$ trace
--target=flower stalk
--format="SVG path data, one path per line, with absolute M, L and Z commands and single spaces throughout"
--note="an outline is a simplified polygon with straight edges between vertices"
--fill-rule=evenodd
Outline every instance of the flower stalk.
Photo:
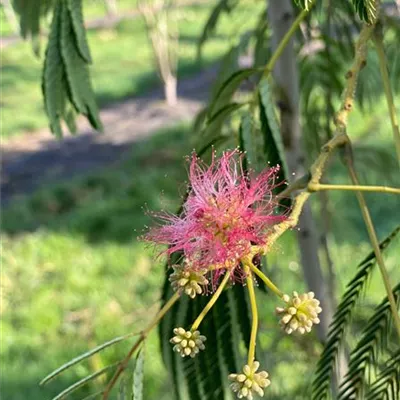
M 279 297 L 282 298 L 283 294 L 283 292 L 279 290 L 279 289 L 265 274 L 252 263 L 248 265 L 253 273 L 254 272 L 267 286 L 269 288 Z
M 191 328 L 191 331 L 196 331 L 204 318 L 216 302 L 221 294 L 229 279 L 230 275 L 229 271 L 226 271 L 225 275 L 218 288 L 214 293 L 210 300 L 201 312 L 194 322 Z
M 252 321 L 251 334 L 250 338 L 248 356 L 248 360 L 247 364 L 251 367 L 255 359 L 255 353 L 256 341 L 258 326 L 258 313 L 255 293 L 254 286 L 253 277 L 250 269 L 248 269 L 246 279 L 249 295 L 251 309 L 252 315 Z
M 347 185 L 342 185 L 320 184 L 316 184 L 310 183 L 307 188 L 309 192 L 314 192 L 328 190 L 356 191 L 375 192 L 387 193 L 396 194 L 400 194 L 400 188 L 396 188 L 384 186 L 379 186 Z

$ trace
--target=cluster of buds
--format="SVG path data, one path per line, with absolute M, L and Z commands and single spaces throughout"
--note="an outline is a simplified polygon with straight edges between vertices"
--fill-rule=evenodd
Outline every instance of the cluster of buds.
M 280 324 L 281 324 L 286 333 L 291 334 L 292 332 L 297 331 L 302 334 L 306 332 L 310 332 L 313 324 L 317 324 L 320 322 L 318 315 L 322 310 L 320 306 L 320 302 L 314 298 L 314 293 L 310 292 L 299 295 L 295 290 L 292 297 L 285 294 L 282 298 L 286 305 L 285 307 L 276 307 L 276 313 L 281 316 Z
M 270 381 L 268 378 L 268 373 L 265 371 L 256 372 L 260 365 L 258 361 L 254 361 L 251 366 L 246 364 L 243 368 L 243 373 L 238 374 L 234 373 L 229 375 L 229 379 L 233 382 L 230 387 L 236 393 L 238 398 L 246 398 L 252 400 L 253 398 L 253 392 L 260 396 L 264 396 L 264 391 L 263 389 L 270 385 Z
M 207 271 L 198 271 L 188 268 L 188 263 L 185 259 L 183 265 L 173 265 L 172 267 L 174 271 L 170 276 L 169 279 L 174 290 L 179 293 L 184 293 L 193 299 L 197 295 L 203 294 L 203 290 L 202 286 L 206 286 L 208 284 L 208 280 L 204 276 Z
M 288 334 L 297 331 L 302 334 L 310 331 L 313 324 L 319 323 L 318 314 L 322 311 L 312 292 L 300 295 L 294 291 L 292 297 L 283 294 L 258 267 L 257 255 L 266 253 L 273 242 L 269 236 L 276 224 L 283 223 L 289 218 L 286 212 L 277 215 L 277 203 L 274 197 L 274 189 L 286 182 L 277 182 L 279 175 L 279 166 L 266 169 L 255 177 L 243 167 L 243 154 L 237 150 L 229 152 L 225 152 L 218 160 L 213 153 L 211 164 L 206 166 L 194 153 L 190 160 L 188 194 L 179 216 L 166 213 L 158 214 L 163 223 L 150 231 L 145 238 L 150 241 L 167 247 L 166 254 L 170 257 L 176 254 L 183 258 L 182 265 L 173 265 L 173 271 L 169 279 L 175 292 L 188 295 L 191 299 L 209 292 L 214 292 L 208 303 L 188 331 L 181 327 L 174 329 L 174 336 L 169 341 L 174 345 L 173 349 L 183 357 L 195 357 L 200 351 L 205 349 L 204 343 L 206 339 L 197 329 L 204 318 L 221 294 L 228 281 L 237 277 L 246 278 L 254 322 L 258 320 L 257 308 L 253 284 L 253 274 L 259 276 L 270 289 L 283 299 L 285 306 L 276 308 L 277 314 L 281 316 L 280 323 Z M 260 364 L 256 361 L 250 362 L 254 357 L 257 328 L 257 321 L 252 327 L 249 349 L 249 364 L 244 366 L 242 373 L 229 375 L 232 390 L 241 398 L 253 399 L 254 395 L 264 396 L 264 389 L 270 384 L 267 371 L 257 372 Z
M 206 341 L 206 337 L 200 334 L 198 330 L 192 331 L 186 331 L 184 328 L 180 327 L 179 328 L 175 328 L 173 332 L 176 336 L 170 339 L 170 343 L 174 344 L 173 350 L 179 353 L 183 357 L 189 356 L 193 358 L 198 354 L 200 350 L 204 350 L 205 348 L 204 342 Z

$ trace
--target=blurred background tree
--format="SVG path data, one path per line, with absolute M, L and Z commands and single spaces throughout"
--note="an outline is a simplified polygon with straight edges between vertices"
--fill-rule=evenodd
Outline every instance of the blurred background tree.
M 158 310 L 160 295 L 165 299 L 169 292 L 163 285 L 164 267 L 136 238 L 149 220 L 141 208 L 178 210 L 185 173 L 182 157 L 194 147 L 207 159 L 213 145 L 217 150 L 241 146 L 252 169 L 259 171 L 267 163 L 284 165 L 282 179 L 297 182 L 318 156 L 321 147 L 335 135 L 335 117 L 355 54 L 354 46 L 363 25 L 374 24 L 378 5 L 376 1 L 275 1 L 261 2 L 222 0 L 217 2 L 151 3 L 141 1 L 18 0 L 2 3 L 2 138 L 3 142 L 2 297 L 3 337 L 2 356 L 8 367 L 2 377 L 2 395 L 10 400 L 51 398 L 73 383 L 122 358 L 130 346 L 124 340 L 71 369 L 44 389 L 37 384 L 47 373 L 74 356 L 109 339 L 142 328 Z M 398 343 L 387 302 L 380 304 L 385 294 L 362 218 L 353 192 L 320 191 L 306 204 L 299 222 L 299 231 L 287 233 L 261 265 L 287 292 L 304 284 L 322 298 L 324 313 L 318 336 L 288 338 L 266 317 L 261 320 L 260 356 L 276 382 L 269 390 L 270 399 L 349 398 L 398 398 Z M 172 328 L 179 322 L 191 320 L 201 304 L 182 301 L 162 323 L 159 338 L 153 332 L 146 344 L 144 398 L 222 399 L 231 396 L 226 389 L 226 370 L 237 363 L 243 351 L 232 338 L 246 339 L 247 300 L 239 289 L 225 297 L 206 321 L 211 339 L 202 363 L 181 363 L 167 344 Z M 374 40 L 369 40 L 367 58 L 358 79 L 355 108 L 348 123 L 355 163 L 363 184 L 399 186 L 398 159 L 390 122 L 394 120 L 387 108 L 378 49 L 382 40 L 395 104 L 399 99 L 400 67 L 398 45 L 400 37 L 399 4 L 390 0 L 382 4 Z M 367 194 L 368 205 L 385 255 L 386 267 L 393 285 L 400 281 L 397 256 L 400 245 L 398 231 L 399 196 L 380 193 Z M 331 162 L 325 181 L 340 184 L 349 182 L 339 157 Z M 70 397 L 81 398 L 100 390 L 110 376 L 97 377 Z M 270 315 L 275 303 L 260 281 L 265 299 L 259 310 L 262 316 Z M 58 142 L 42 129 L 47 123 L 59 138 L 68 130 L 81 135 Z M 299 22 L 279 58 L 270 62 L 295 21 Z M 20 33 L 32 43 L 34 52 L 13 37 L 17 13 Z M 118 392 L 132 379 L 133 362 Z M 93 134 L 83 118 L 96 130 L 104 129 L 104 135 Z M 158 105 L 163 92 L 170 108 Z M 157 73 L 165 87 L 159 93 Z M 181 93 L 177 93 L 177 74 L 181 80 Z M 337 354 L 341 354 L 336 371 L 334 363 Z M 366 297 L 360 294 L 369 281 Z M 43 107 L 39 82 L 42 76 Z M 168 389 L 173 382 L 175 395 Z

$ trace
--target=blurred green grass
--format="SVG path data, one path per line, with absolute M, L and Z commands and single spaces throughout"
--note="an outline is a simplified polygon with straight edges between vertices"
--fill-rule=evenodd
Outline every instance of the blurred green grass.
M 111 29 L 92 29 L 88 31 L 88 38 L 94 62 L 91 68 L 94 88 L 100 107 L 116 101 L 141 94 L 156 86 L 161 86 L 154 64 L 152 51 L 146 35 L 145 27 L 142 18 L 123 20 Z M 1 134 L 3 138 L 46 127 L 48 123 L 43 106 L 41 90 L 41 68 L 43 60 L 43 50 L 41 59 L 35 58 L 28 42 L 12 45 L 2 50 L 1 68 L 2 80 L 2 127 Z M 198 38 L 211 9 L 210 4 L 179 7 L 172 11 L 172 21 L 179 24 L 180 43 L 179 48 L 179 77 L 186 76 L 197 71 L 216 61 L 230 46 L 230 37 L 239 31 L 243 31 L 254 23 L 262 4 L 243 4 L 240 14 L 245 22 L 240 24 L 223 17 L 216 36 L 204 46 L 203 61 L 200 65 L 196 59 Z M 94 17 L 100 12 L 99 7 L 92 7 L 87 14 Z
M 115 336 L 138 330 L 156 313 L 163 277 L 163 260 L 157 258 L 154 249 L 136 240 L 144 227 L 152 223 L 145 210 L 176 210 L 184 193 L 186 174 L 184 156 L 192 150 L 188 138 L 190 126 L 183 125 L 161 132 L 134 146 L 130 158 L 116 166 L 41 190 L 31 196 L 14 201 L 3 214 L 2 229 L 2 312 L 3 334 L 2 359 L 7 368 L 2 375 L 2 393 L 8 400 L 40 400 L 50 398 L 76 379 L 81 378 L 98 368 L 121 358 L 130 344 L 124 343 L 77 367 L 44 389 L 38 387 L 38 383 L 48 372 L 77 355 Z M 261 325 L 264 363 L 275 381 L 269 390 L 271 398 L 286 399 L 289 393 L 295 393 L 312 371 L 319 349 L 310 337 L 284 337 L 278 327 L 273 312 L 276 301 L 273 296 L 260 293 Z M 335 193 L 332 199 L 332 233 L 330 241 L 340 292 L 354 272 L 356 265 L 371 250 L 352 193 Z M 287 233 L 268 258 L 268 273 L 284 291 L 302 290 L 304 285 L 293 233 Z M 145 399 L 172 400 L 167 374 L 161 363 L 156 332 L 146 345 L 146 366 Z M 367 195 L 381 238 L 389 233 L 396 223 L 392 211 L 400 205 L 395 197 L 383 195 Z M 384 291 L 376 270 L 362 309 L 363 316 L 384 297 Z M 396 265 L 400 238 L 385 255 L 390 275 L 397 283 L 400 279 L 400 272 Z M 344 168 L 334 163 L 336 180 L 346 181 Z M 102 383 L 97 382 L 80 392 L 83 396 Z M 361 318 L 356 320 L 360 330 L 365 321 Z M 305 379 L 287 379 L 288 373 Z M 318 204 L 314 196 L 314 210 L 318 213 Z

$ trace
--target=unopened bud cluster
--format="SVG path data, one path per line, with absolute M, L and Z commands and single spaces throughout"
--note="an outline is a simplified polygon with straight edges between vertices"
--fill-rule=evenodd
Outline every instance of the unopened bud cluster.
M 187 268 L 187 262 L 183 265 L 173 265 L 174 272 L 170 275 L 169 279 L 174 290 L 179 293 L 184 293 L 193 299 L 197 294 L 201 295 L 203 291 L 202 286 L 207 285 L 208 281 L 204 275 L 206 271 L 198 271 L 192 270 Z
M 258 361 L 254 361 L 251 366 L 246 364 L 243 368 L 243 373 L 235 374 L 230 374 L 229 379 L 234 382 L 230 385 L 232 390 L 236 393 L 239 399 L 243 398 L 247 398 L 249 400 L 253 400 L 253 392 L 262 397 L 265 394 L 263 389 L 270 385 L 270 381 L 268 378 L 268 373 L 265 371 L 256 372 L 260 365 Z
M 314 293 L 310 292 L 299 295 L 294 290 L 292 298 L 291 296 L 285 294 L 282 298 L 286 305 L 285 307 L 276 307 L 276 313 L 281 316 L 280 324 L 281 324 L 286 333 L 290 334 L 295 331 L 297 331 L 302 334 L 306 332 L 310 332 L 313 324 L 317 324 L 320 322 L 318 315 L 322 310 L 320 306 L 320 302 L 314 298 Z
M 200 350 L 204 350 L 205 348 L 204 342 L 206 341 L 206 337 L 202 335 L 201 336 L 199 331 L 187 331 L 183 328 L 179 327 L 180 328 L 175 328 L 173 332 L 176 336 L 170 339 L 170 343 L 174 344 L 173 350 L 179 353 L 183 357 L 189 356 L 193 358 L 198 354 Z

